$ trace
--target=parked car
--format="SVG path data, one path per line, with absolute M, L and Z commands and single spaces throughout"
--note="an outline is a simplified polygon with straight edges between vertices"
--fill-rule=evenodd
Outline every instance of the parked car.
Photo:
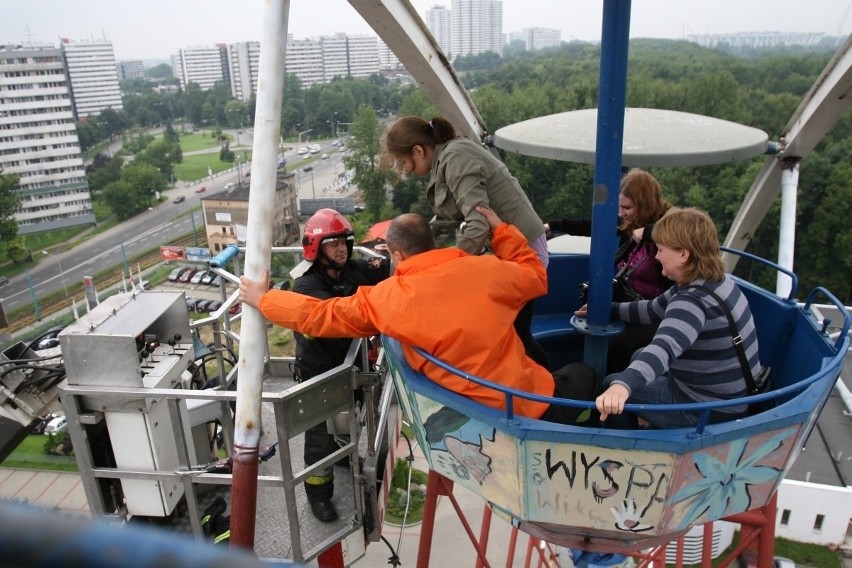
M 305 172 L 308 172 L 312 170 L 314 168 L 310 165 L 305 165 L 303 168 L 304 173 Z
M 222 306 L 222 302 L 219 300 L 212 300 L 207 304 L 206 309 L 206 311 L 211 312 L 213 312 L 217 310 Z
M 44 429 L 44 435 L 55 435 L 67 429 L 67 418 L 63 415 L 57 416 L 50 420 Z
M 324 160 L 329 158 L 329 155 L 327 153 L 323 153 L 320 158 Z
M 173 282 L 177 281 L 183 271 L 187 269 L 187 267 L 178 267 L 174 269 L 173 269 L 168 276 L 168 280 Z
M 192 284 L 200 284 L 202 280 L 207 273 L 208 271 L 204 270 L 200 270 L 194 274 L 190 280 L 191 285 Z
M 185 298 L 187 309 L 190 310 L 195 310 L 198 299 L 191 297 L 187 297 Z
M 197 270 L 193 268 L 189 268 L 179 276 L 178 281 L 182 283 L 188 283 L 195 274 Z
M 182 195 L 181 195 L 174 197 L 173 203 L 177 204 L 182 202 L 185 201 L 186 197 Z
M 218 273 L 210 283 L 211 286 L 215 287 L 219 287 L 221 283 L 221 279 Z
M 38 337 L 36 345 L 34 347 L 35 350 L 49 349 L 59 345 L 58 335 L 65 327 L 65 325 L 59 325 L 49 329 Z
M 57 417 L 57 415 L 53 413 L 50 413 L 46 415 L 39 418 L 32 428 L 32 434 L 43 434 L 47 425 L 51 422 L 50 421 Z
M 206 187 L 205 186 L 201 186 L 194 191 L 197 193 L 201 193 L 206 191 Z
M 206 285 L 210 285 L 212 281 L 216 278 L 217 274 L 216 273 L 212 271 L 208 271 L 202 278 L 200 282 L 202 284 Z
M 796 564 L 791 560 L 787 558 L 781 557 L 774 557 L 773 568 L 796 568 Z
M 9 282 L 8 278 L 4 276 L 0 276 L 0 287 L 4 286 L 5 285 Z
M 231 306 L 228 310 L 228 314 L 234 315 L 239 314 L 241 311 L 241 303 L 239 300 Z
M 297 154 L 302 155 L 304 155 L 308 154 L 309 151 L 307 147 L 301 147 L 297 152 Z
M 208 300 L 202 299 L 197 302 L 196 309 L 199 312 L 207 312 L 211 311 L 210 308 L 211 304 L 216 300 Z

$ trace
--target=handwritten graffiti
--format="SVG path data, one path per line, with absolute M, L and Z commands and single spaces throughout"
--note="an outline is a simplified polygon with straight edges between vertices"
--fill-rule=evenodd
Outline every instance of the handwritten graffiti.
M 621 501 L 620 506 L 614 506 L 609 509 L 617 529 L 630 532 L 639 532 L 651 530 L 654 526 L 641 521 L 653 506 L 662 506 L 669 487 L 668 467 L 662 463 L 632 463 L 584 451 L 574 450 L 560 455 L 552 449 L 547 449 L 541 454 L 532 454 L 532 482 L 543 490 L 537 492 L 539 508 L 552 507 L 557 511 L 567 512 L 570 507 L 567 502 L 583 503 L 582 494 L 586 494 L 597 504 L 617 499 Z

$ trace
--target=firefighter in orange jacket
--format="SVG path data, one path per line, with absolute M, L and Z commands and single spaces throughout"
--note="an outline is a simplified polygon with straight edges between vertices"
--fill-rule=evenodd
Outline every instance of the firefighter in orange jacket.
M 465 380 L 428 362 L 410 347 L 417 346 L 460 370 L 518 390 L 545 396 L 591 400 L 595 388 L 594 371 L 580 363 L 571 364 L 552 374 L 528 357 L 513 325 L 517 313 L 527 302 L 545 293 L 547 289 L 546 271 L 523 235 L 514 227 L 504 223 L 488 208 L 479 205 L 478 211 L 488 219 L 492 229 L 492 247 L 495 255 L 473 256 L 455 247 L 435 249 L 431 230 L 426 219 L 416 214 L 404 214 L 394 219 L 387 233 L 387 245 L 396 270 L 391 277 L 374 286 L 361 286 L 353 296 L 321 300 L 284 291 L 268 290 L 266 274 L 260 282 L 241 276 L 240 293 L 243 302 L 260 310 L 267 319 L 281 326 L 317 337 L 364 337 L 383 333 L 400 341 L 407 361 L 410 366 L 446 388 L 493 408 L 503 409 L 506 403 L 501 393 Z M 515 397 L 513 411 L 522 416 L 562 423 L 574 423 L 581 411 L 575 409 Z

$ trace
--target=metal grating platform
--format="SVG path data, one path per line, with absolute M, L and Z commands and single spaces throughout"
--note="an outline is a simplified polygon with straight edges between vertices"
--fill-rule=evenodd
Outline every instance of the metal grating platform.
M 290 560 L 294 557 L 287 514 L 287 506 L 295 506 L 298 512 L 302 549 L 306 553 L 316 548 L 335 534 L 345 530 L 346 534 L 361 528 L 355 525 L 355 500 L 353 490 L 353 478 L 349 467 L 335 466 L 335 489 L 333 501 L 339 516 L 338 520 L 330 523 L 323 523 L 314 518 L 302 486 L 296 488 L 296 503 L 291 505 L 286 502 L 284 488 L 262 486 L 258 487 L 255 538 L 255 552 L 259 558 L 274 560 Z M 228 504 L 226 515 L 230 514 L 231 507 L 230 486 L 201 486 L 197 487 L 199 510 L 204 511 L 217 496 L 222 496 Z M 263 429 L 259 445 L 262 448 L 277 442 L 273 405 L 269 403 L 263 403 L 261 413 Z M 188 534 L 192 531 L 187 505 L 183 501 L 176 509 L 174 515 L 162 524 Z M 290 449 L 295 468 L 304 468 L 303 452 L 304 436 L 300 435 L 290 441 Z M 281 463 L 277 455 L 259 465 L 259 476 L 281 476 Z M 264 383 L 264 392 L 277 392 L 291 387 L 295 384 L 291 379 L 268 378 Z M 304 559 L 310 560 L 314 553 Z

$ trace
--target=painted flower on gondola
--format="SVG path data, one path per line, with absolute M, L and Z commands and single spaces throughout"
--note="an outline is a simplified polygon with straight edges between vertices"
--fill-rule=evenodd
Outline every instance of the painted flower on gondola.
M 796 430 L 786 430 L 768 439 L 749 454 L 745 454 L 748 447 L 748 438 L 741 438 L 731 442 L 726 460 L 723 462 L 706 453 L 695 454 L 693 465 L 702 477 L 686 486 L 673 497 L 674 504 L 690 499 L 694 499 L 681 521 L 680 528 L 684 529 L 694 524 L 696 520 L 706 514 L 709 520 L 720 519 L 727 515 L 748 510 L 751 505 L 750 487 L 776 480 L 781 469 L 764 465 L 758 465 L 758 462 L 782 446 L 784 440 L 794 434 Z

